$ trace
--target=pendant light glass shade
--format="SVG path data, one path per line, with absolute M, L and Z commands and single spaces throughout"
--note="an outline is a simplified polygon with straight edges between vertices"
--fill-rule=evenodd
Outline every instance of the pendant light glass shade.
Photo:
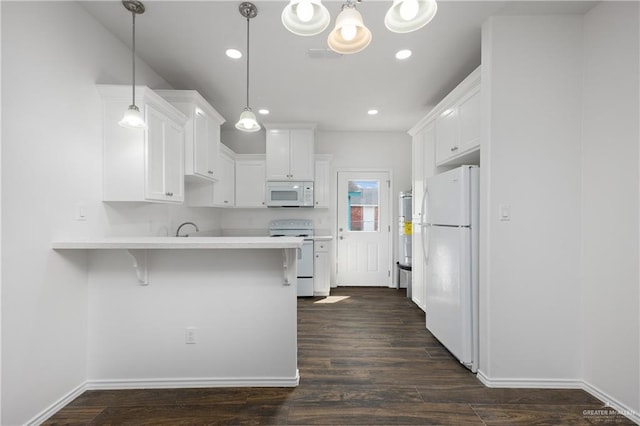
M 239 120 L 235 125 L 236 129 L 246 132 L 255 132 L 260 131 L 261 127 L 258 123 L 255 115 L 250 108 L 246 107 L 241 114 Z
M 361 15 L 354 7 L 347 4 L 336 18 L 336 23 L 334 28 L 328 37 L 328 45 L 330 49 L 338 53 L 345 54 L 350 54 L 360 52 L 370 44 L 372 37 L 370 30 L 365 26 Z
M 385 16 L 385 25 L 390 31 L 398 33 L 408 33 L 420 29 L 432 20 L 437 11 L 437 4 L 435 0 L 394 0 L 392 5 Z
M 132 103 L 125 112 L 123 117 L 118 124 L 123 127 L 130 128 L 147 128 L 144 118 L 139 109 L 135 104 L 135 19 L 136 15 L 144 13 L 145 9 L 143 3 L 137 0 L 123 0 L 122 3 L 125 8 L 132 13 Z
M 282 22 L 286 29 L 297 35 L 304 36 L 312 36 L 320 33 L 326 29 L 330 22 L 330 15 L 328 10 L 321 2 L 321 0 L 290 0 L 289 4 L 284 9 L 281 16 Z
M 118 124 L 123 127 L 132 128 L 145 128 L 147 127 L 143 116 L 138 107 L 134 105 L 130 105 L 123 117 Z

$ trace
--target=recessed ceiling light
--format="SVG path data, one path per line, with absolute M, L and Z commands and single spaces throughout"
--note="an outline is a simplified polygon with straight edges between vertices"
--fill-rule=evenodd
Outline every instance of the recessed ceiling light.
M 379 111 L 376 109 L 371 109 L 366 112 L 370 115 L 377 115 Z
M 395 54 L 396 59 L 401 60 L 407 59 L 408 58 L 412 55 L 412 51 L 408 49 L 404 49 L 399 51 Z
M 264 109 L 259 109 L 258 112 L 259 114 L 264 115 L 268 115 L 270 111 L 267 109 L 262 108 Z
M 242 52 L 238 51 L 240 50 L 230 48 L 225 51 L 225 54 L 230 58 L 234 59 L 238 59 L 242 57 Z

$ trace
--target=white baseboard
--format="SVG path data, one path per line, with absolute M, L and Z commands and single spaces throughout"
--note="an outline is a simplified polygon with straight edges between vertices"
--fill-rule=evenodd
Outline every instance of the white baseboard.
M 300 377 L 298 371 L 296 371 L 296 376 L 289 378 L 276 377 L 270 378 L 257 377 L 237 378 L 184 378 L 152 379 L 90 380 L 86 382 L 87 390 L 143 389 L 189 388 L 222 387 L 294 387 L 298 386 Z
M 626 417 L 637 424 L 640 424 L 640 413 L 633 411 L 632 409 L 616 400 L 603 391 L 587 382 L 583 382 L 583 389 L 606 404 L 606 406 L 610 407 Z
M 87 389 L 86 382 L 79 385 L 73 389 L 61 398 L 52 404 L 40 413 L 26 423 L 26 425 L 32 426 L 39 425 L 43 423 L 57 412 L 76 398 L 84 392 Z
M 253 378 L 211 378 L 149 379 L 100 380 L 89 380 L 78 386 L 26 423 L 29 426 L 36 426 L 43 423 L 61 409 L 87 390 L 147 389 L 185 388 L 224 387 L 295 387 L 299 385 L 300 375 L 296 369 L 296 376 L 289 378 L 276 377 L 270 378 L 257 377 Z
M 538 388 L 561 389 L 583 389 L 583 382 L 579 380 L 569 379 L 529 379 L 525 378 L 511 379 L 494 379 L 490 378 L 480 370 L 478 370 L 477 377 L 485 386 L 495 388 Z
M 604 403 L 606 407 L 610 407 L 637 424 L 640 424 L 640 414 L 634 411 L 626 405 L 621 403 L 596 387 L 588 383 L 581 380 L 565 379 L 560 380 L 554 379 L 493 379 L 489 377 L 481 371 L 477 371 L 477 377 L 485 386 L 495 388 L 536 388 L 559 389 L 580 389 L 585 391 Z

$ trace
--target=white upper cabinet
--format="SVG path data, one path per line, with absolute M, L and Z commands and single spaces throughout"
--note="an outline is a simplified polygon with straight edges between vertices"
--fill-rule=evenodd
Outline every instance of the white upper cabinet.
M 118 123 L 131 103 L 131 86 L 109 85 L 98 85 L 97 88 L 103 100 L 103 201 L 138 201 L 180 203 L 184 200 L 184 127 L 188 118 L 169 103 L 146 86 L 137 86 L 135 101 L 147 123 L 147 129 L 132 129 L 121 127 Z
M 332 156 L 328 154 L 319 154 L 315 156 L 314 197 L 314 208 L 329 208 L 330 204 L 330 185 L 331 177 L 330 173 L 331 169 L 331 162 Z
M 265 124 L 267 130 L 266 143 L 266 179 L 276 181 L 297 180 L 314 181 L 314 133 L 315 125 Z
M 221 150 L 220 161 L 220 180 L 213 185 L 213 205 L 223 207 L 235 207 L 235 161 L 232 154 L 222 151 Z
M 237 154 L 235 162 L 235 207 L 261 208 L 266 207 L 265 200 L 265 173 L 266 167 L 265 160 L 265 156 L 260 154 Z
M 187 181 L 203 179 L 213 181 L 220 179 L 220 172 L 218 163 L 220 148 L 220 126 L 226 121 L 198 92 L 191 90 L 158 90 L 157 93 L 177 108 L 187 116 L 187 122 L 185 128 L 185 160 L 184 171 Z
M 186 186 L 186 199 L 187 205 L 194 207 L 234 207 L 235 203 L 235 154 L 225 146 L 221 144 L 220 148 L 219 167 L 219 179 L 215 182 L 204 180 L 194 180 L 189 182 Z
M 436 161 L 436 165 L 456 165 L 468 160 L 469 154 L 478 150 L 480 146 L 481 102 L 480 67 L 472 73 L 438 104 L 431 115 L 435 118 Z

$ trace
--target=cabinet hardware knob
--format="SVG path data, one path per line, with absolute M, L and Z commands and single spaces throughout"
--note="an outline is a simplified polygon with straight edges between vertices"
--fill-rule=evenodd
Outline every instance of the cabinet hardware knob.
M 228 203 L 227 199 L 226 201 L 225 199 L 224 203 Z
M 209 170 L 208 173 L 209 174 L 213 174 L 213 171 Z
M 452 147 L 450 149 L 451 152 L 457 151 L 455 150 L 458 150 L 458 147 L 456 146 Z

